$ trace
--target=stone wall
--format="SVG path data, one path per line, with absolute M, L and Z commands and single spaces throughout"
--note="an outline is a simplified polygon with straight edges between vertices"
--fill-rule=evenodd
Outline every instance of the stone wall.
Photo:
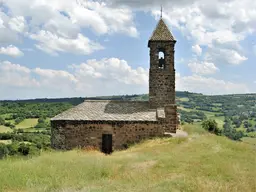
M 149 43 L 150 53 L 150 63 L 149 86 L 149 96 L 150 108 L 154 108 L 163 107 L 167 104 L 175 104 L 175 79 L 174 56 L 174 50 L 175 42 L 155 41 Z M 165 58 L 165 69 L 161 69 L 157 66 L 159 66 L 159 51 L 160 51 L 164 52 Z
M 164 130 L 167 132 L 176 133 L 176 129 L 178 128 L 178 123 L 177 106 L 175 105 L 170 104 L 165 106 L 165 121 L 167 129 Z
M 127 144 L 142 141 L 140 140 L 156 137 L 160 137 L 164 135 L 164 126 L 158 122 L 99 122 L 77 121 L 52 121 L 52 131 L 51 142 L 52 148 L 57 149 L 72 149 L 76 147 L 94 147 L 101 151 L 102 145 L 102 134 L 112 134 L 113 144 L 113 150 L 121 149 L 125 148 Z

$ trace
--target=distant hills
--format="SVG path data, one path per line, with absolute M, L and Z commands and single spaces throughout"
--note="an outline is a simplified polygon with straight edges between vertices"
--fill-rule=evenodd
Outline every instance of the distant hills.
M 81 103 L 85 100 L 133 100 L 144 101 L 148 100 L 148 94 L 134 94 L 132 95 L 120 95 L 106 96 L 86 97 L 82 97 L 62 98 L 41 98 L 35 99 L 7 100 L 0 100 L 0 102 L 18 102 L 23 103 L 21 102 L 28 103 L 54 103 L 67 102 L 73 105 L 76 105 Z M 248 97 L 255 96 L 256 98 L 256 93 L 237 94 L 221 95 L 211 95 L 213 96 L 204 95 L 200 93 L 196 93 L 185 91 L 176 91 L 176 97 L 179 98 L 195 96 L 215 97 L 243 97 L 250 96 Z

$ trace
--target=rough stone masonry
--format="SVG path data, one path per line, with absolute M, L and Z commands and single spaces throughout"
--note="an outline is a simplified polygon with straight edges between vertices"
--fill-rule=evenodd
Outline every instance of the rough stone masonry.
M 161 18 L 148 43 L 150 50 L 149 92 L 149 101 L 91 101 L 87 100 L 83 103 L 58 115 L 51 119 L 52 132 L 51 139 L 52 148 L 69 150 L 78 147 L 93 147 L 106 153 L 110 153 L 114 150 L 122 149 L 126 148 L 129 144 L 153 137 L 161 137 L 168 133 L 175 133 L 179 123 L 175 101 L 175 84 L 174 49 L 176 41 L 162 18 Z

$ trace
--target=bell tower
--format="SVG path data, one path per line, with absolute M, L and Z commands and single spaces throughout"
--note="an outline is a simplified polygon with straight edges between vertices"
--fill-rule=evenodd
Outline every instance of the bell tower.
M 149 84 L 149 100 L 150 108 L 162 108 L 168 105 L 175 105 L 175 72 L 174 61 L 175 45 L 176 41 L 164 21 L 161 16 L 161 18 L 156 27 L 151 37 L 148 42 L 148 46 L 150 49 L 150 61 Z

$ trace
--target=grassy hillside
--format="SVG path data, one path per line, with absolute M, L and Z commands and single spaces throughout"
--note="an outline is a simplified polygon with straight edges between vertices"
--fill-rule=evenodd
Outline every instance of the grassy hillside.
M 42 154 L 41 156 L 30 159 L 7 159 L 0 162 L 0 191 L 24 192 L 45 191 L 60 191 L 64 192 L 75 191 L 127 191 L 131 192 L 136 191 L 158 191 L 162 192 L 167 191 L 214 191 L 256 191 L 255 180 L 256 171 L 255 158 L 255 145 L 239 142 L 235 142 L 223 137 L 208 134 L 197 125 L 187 125 L 183 128 L 190 134 L 188 138 L 177 138 L 157 139 L 143 142 L 132 147 L 125 151 L 114 152 L 110 157 L 97 152 L 88 152 L 79 150 L 67 152 L 51 152 Z
M 0 133 L 9 132 L 13 131 L 12 130 L 12 129 L 3 125 L 0 125 Z
M 22 122 L 17 125 L 16 126 L 17 129 L 21 129 L 32 128 L 37 125 L 38 121 L 38 118 L 28 118 L 30 119 L 26 119 L 22 121 Z

